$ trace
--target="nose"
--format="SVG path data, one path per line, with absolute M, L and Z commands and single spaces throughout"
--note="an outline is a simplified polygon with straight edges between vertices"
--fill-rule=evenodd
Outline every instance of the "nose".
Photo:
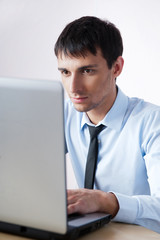
M 77 93 L 81 92 L 82 88 L 82 80 L 78 74 L 72 74 L 71 78 L 70 79 L 70 92 L 73 93 Z

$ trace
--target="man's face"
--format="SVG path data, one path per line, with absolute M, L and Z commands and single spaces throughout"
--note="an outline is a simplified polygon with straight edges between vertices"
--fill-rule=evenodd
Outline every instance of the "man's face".
M 85 112 L 89 115 L 91 113 L 102 115 L 106 114 L 111 107 L 114 101 L 116 96 L 115 71 L 113 66 L 110 70 L 108 67 L 106 61 L 103 57 L 100 50 L 98 50 L 96 56 L 95 56 L 89 52 L 87 53 L 86 57 L 80 56 L 81 57 L 66 56 L 63 54 L 58 57 L 58 68 L 61 73 L 62 77 L 62 83 L 70 98 L 73 103 L 76 110 L 81 112 Z

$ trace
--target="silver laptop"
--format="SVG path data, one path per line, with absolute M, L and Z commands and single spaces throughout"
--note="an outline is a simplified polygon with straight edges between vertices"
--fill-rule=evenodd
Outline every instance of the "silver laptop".
M 53 239 L 60 238 L 73 239 L 78 237 L 85 233 L 92 231 L 109 222 L 112 216 L 101 213 L 82 215 L 78 216 L 74 216 L 68 221 L 67 210 L 66 179 L 64 126 L 63 87 L 59 81 L 36 80 L 0 78 L 0 231 L 6 232 L 39 239 Z

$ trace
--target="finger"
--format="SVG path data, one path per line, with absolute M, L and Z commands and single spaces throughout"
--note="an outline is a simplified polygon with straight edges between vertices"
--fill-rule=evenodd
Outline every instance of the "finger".
M 79 198 L 79 195 L 77 191 L 73 190 L 68 190 L 67 193 L 67 200 L 68 204 L 72 204 L 77 202 Z
M 68 196 L 67 203 L 68 205 L 73 204 L 77 202 L 77 198 L 74 196 L 70 196 L 69 198 Z
M 78 213 L 82 213 L 80 209 L 80 207 L 78 203 L 76 201 L 76 203 L 68 205 L 67 210 L 68 214 Z
M 67 192 L 68 197 L 69 196 L 78 194 L 80 190 L 74 189 L 68 189 Z

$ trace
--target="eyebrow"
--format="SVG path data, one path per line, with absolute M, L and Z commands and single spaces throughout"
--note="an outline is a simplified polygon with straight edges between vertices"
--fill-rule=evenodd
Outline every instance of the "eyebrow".
M 58 70 L 62 71 L 63 70 L 68 70 L 65 68 L 58 68 Z
M 81 70 L 89 68 L 94 68 L 98 67 L 98 64 L 89 64 L 91 65 L 86 65 L 79 68 L 77 69 L 80 70 Z M 67 68 L 58 68 L 58 70 L 62 71 L 63 70 L 67 70 Z
M 92 65 L 88 65 L 80 67 L 79 70 L 82 70 L 88 68 L 94 68 L 98 67 L 98 64 L 92 64 L 94 65 L 90 64 Z

